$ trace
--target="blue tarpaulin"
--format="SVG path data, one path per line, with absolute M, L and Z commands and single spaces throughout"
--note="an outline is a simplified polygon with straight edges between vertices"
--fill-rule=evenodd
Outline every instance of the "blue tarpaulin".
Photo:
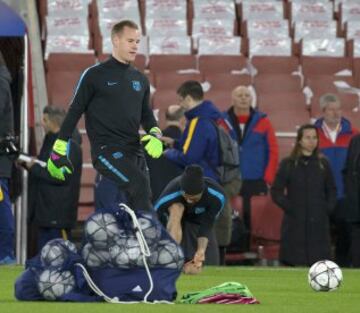
M 26 26 L 22 18 L 11 8 L 6 4 L 0 0 L 0 37 L 23 37 L 25 34 L 26 30 Z

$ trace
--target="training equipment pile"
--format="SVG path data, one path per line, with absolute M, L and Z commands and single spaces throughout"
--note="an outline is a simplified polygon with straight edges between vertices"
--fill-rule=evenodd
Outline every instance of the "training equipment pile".
M 90 302 L 95 301 L 104 301 L 112 303 L 137 303 L 141 302 L 164 303 L 175 301 L 177 293 L 175 284 L 182 270 L 184 259 L 183 253 L 180 247 L 169 235 L 156 218 L 147 213 L 135 213 L 128 207 L 122 204 L 116 212 L 97 211 L 89 217 L 84 226 L 85 238 L 80 251 L 76 249 L 75 245 L 67 240 L 57 239 L 50 241 L 44 246 L 40 254 L 27 262 L 26 269 L 17 280 L 15 284 L 15 295 L 18 300 L 31 301 L 37 300 Z

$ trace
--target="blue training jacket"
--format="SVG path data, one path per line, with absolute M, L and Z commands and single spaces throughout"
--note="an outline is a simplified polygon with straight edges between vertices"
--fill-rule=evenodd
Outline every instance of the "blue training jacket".
M 200 105 L 186 112 L 187 124 L 183 134 L 179 141 L 175 143 L 174 148 L 170 149 L 165 152 L 165 156 L 182 167 L 192 164 L 196 164 L 202 167 L 204 171 L 204 176 L 210 177 L 219 182 L 219 178 L 215 170 L 219 163 L 219 147 L 217 131 L 211 120 L 216 121 L 223 118 L 222 114 L 211 101 L 203 101 Z

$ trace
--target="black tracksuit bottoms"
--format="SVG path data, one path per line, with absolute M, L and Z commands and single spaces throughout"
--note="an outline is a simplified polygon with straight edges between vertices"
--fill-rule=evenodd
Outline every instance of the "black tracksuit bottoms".
M 151 193 L 148 170 L 144 156 L 135 154 L 132 155 L 125 153 L 114 147 L 108 148 L 102 149 L 95 162 L 94 166 L 99 173 L 116 182 L 120 190 L 125 192 L 128 204 L 130 208 L 136 211 L 142 210 L 143 211 L 152 211 L 151 197 Z

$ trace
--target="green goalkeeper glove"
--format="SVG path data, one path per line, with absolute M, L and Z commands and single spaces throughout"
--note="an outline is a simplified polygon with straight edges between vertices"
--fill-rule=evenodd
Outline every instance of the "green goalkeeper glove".
M 57 139 L 54 144 L 53 149 L 47 162 L 47 169 L 51 176 L 57 179 L 64 181 L 65 179 L 65 174 L 73 174 L 73 166 L 71 162 L 67 156 L 67 142 L 63 140 Z
M 161 140 L 159 139 L 162 135 L 161 131 L 158 127 L 154 127 L 150 129 L 149 134 L 148 134 L 143 137 L 142 136 L 141 142 L 147 142 L 146 146 L 145 144 L 145 149 L 149 155 L 153 158 L 158 158 L 162 155 L 163 149 L 163 144 Z

